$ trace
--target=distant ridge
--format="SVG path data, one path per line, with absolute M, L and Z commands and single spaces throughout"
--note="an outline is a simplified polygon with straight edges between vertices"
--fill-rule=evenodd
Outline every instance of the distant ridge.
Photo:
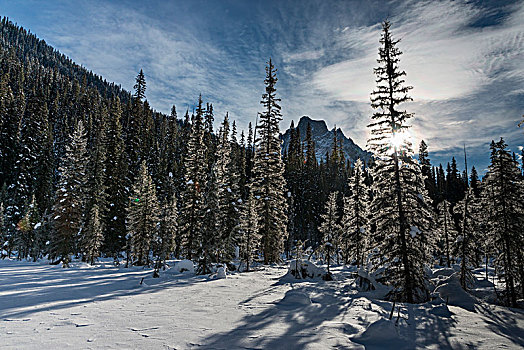
M 318 161 L 326 159 L 326 152 L 330 152 L 332 147 L 333 134 L 334 128 L 329 131 L 324 120 L 314 120 L 307 116 L 300 117 L 297 127 L 300 132 L 300 137 L 303 142 L 306 135 L 307 125 L 311 124 L 313 139 L 315 143 L 316 157 Z M 346 159 L 350 159 L 352 163 L 359 158 L 367 162 L 371 158 L 371 153 L 362 149 L 350 138 L 345 136 L 340 128 L 337 128 L 337 138 L 342 139 L 342 145 Z M 289 144 L 291 129 L 287 129 L 282 137 L 283 141 L 283 149 L 287 151 Z

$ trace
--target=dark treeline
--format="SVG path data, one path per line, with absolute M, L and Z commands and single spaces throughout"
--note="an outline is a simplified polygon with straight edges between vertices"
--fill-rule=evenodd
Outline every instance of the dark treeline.
M 228 264 L 238 257 L 245 271 L 255 259 L 271 264 L 307 246 L 329 265 L 333 262 L 366 266 L 380 274 L 380 280 L 393 286 L 392 299 L 413 302 L 428 300 L 425 265 L 460 266 L 461 285 L 467 290 L 472 269 L 486 263 L 494 266 L 505 287 L 499 299 L 511 305 L 524 296 L 523 245 L 524 205 L 523 177 L 514 153 L 510 154 L 503 140 L 491 144 L 491 167 L 481 181 L 474 167 L 460 171 L 454 158 L 444 167 L 431 165 L 426 143 L 422 140 L 416 158 L 409 141 L 399 138 L 412 115 L 397 106 L 410 99 L 399 65 L 400 53 L 385 21 L 380 43 L 376 89 L 372 94 L 372 106 L 376 111 L 370 124 L 371 136 L 367 145 L 374 155 L 367 163 L 345 158 L 341 143 L 334 131 L 331 151 L 321 160 L 317 160 L 310 126 L 304 137 L 292 123 L 288 149 L 282 154 L 279 124 L 282 118 L 276 89 L 277 77 L 273 61 L 268 61 L 257 125 L 240 132 L 226 113 L 215 128 L 213 106 L 198 97 L 196 110 L 179 113 L 173 105 L 170 115 L 155 112 L 146 99 L 146 76 L 140 70 L 132 94 L 77 65 L 33 35 L 3 18 L 1 23 L 0 78 L 0 240 L 2 255 L 35 260 L 45 257 L 66 267 L 73 256 L 93 264 L 101 255 L 135 265 L 155 266 L 155 276 L 168 258 L 186 258 L 198 262 L 198 273 L 210 273 L 214 263 Z

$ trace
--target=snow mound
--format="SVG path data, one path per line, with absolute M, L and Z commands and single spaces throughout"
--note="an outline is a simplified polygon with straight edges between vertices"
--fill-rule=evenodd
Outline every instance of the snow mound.
M 448 277 L 443 279 L 439 279 L 437 286 L 435 290 L 435 294 L 438 294 L 449 305 L 457 306 L 469 311 L 475 312 L 475 305 L 477 302 L 475 298 L 465 291 L 462 288 L 460 284 L 459 273 L 457 272 Z
M 216 274 L 216 278 L 220 279 L 227 278 L 226 269 L 226 267 L 219 267 Z
M 280 306 L 288 308 L 296 308 L 311 305 L 312 302 L 308 294 L 300 290 L 293 289 L 286 292 L 285 296 L 280 300 L 279 305 Z
M 313 262 L 305 260 L 300 259 L 296 259 L 291 261 L 289 265 L 287 274 L 282 278 L 287 279 L 310 279 L 317 280 L 324 279 L 327 275 L 327 271 L 323 268 L 315 265 Z
M 195 272 L 194 263 L 190 260 L 182 260 L 177 262 L 176 262 L 174 267 L 172 268 L 173 272 L 182 273 L 186 272 L 193 273 Z
M 432 272 L 432 278 L 438 278 L 442 279 L 442 278 L 451 276 L 452 274 L 456 272 L 457 271 L 453 268 L 449 268 L 445 267 L 446 268 L 441 268 L 437 269 Z
M 78 261 L 72 261 L 70 262 L 69 263 L 69 268 L 80 269 L 91 269 L 96 267 L 92 265 L 90 265 L 86 262 Z M 63 266 L 63 263 L 61 263 L 61 266 Z
M 386 348 L 393 349 L 402 349 L 406 348 L 406 340 L 400 337 L 393 321 L 382 318 L 369 325 L 369 326 L 363 333 L 352 338 L 351 341 L 364 345 L 368 349 L 382 349 Z
M 479 299 L 485 302 L 493 304 L 497 304 L 498 300 L 498 297 L 495 291 L 494 285 L 491 281 L 484 279 L 474 279 L 473 287 L 470 291 L 470 293 Z
M 372 297 L 380 299 L 384 299 L 388 293 L 392 290 L 392 288 L 376 281 L 376 274 L 370 273 L 364 269 L 360 268 L 357 271 L 357 276 L 355 280 L 356 289 L 362 292 L 366 292 L 371 293 Z
M 448 318 L 452 316 L 453 314 L 449 309 L 447 306 L 447 305 L 442 304 L 432 308 L 429 312 L 430 314 L 441 317 L 446 318 Z

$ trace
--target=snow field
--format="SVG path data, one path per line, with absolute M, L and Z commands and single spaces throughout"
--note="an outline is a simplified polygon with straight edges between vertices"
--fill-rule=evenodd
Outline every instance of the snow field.
M 115 267 L 108 261 L 92 266 L 76 262 L 68 269 L 45 264 L 3 260 L 0 264 L 0 336 L 2 349 L 61 349 L 65 348 L 92 349 L 287 349 L 410 349 L 414 348 L 441 349 L 477 348 L 484 349 L 515 349 L 524 347 L 524 314 L 522 310 L 515 310 L 486 304 L 472 297 L 465 309 L 458 298 L 457 306 L 446 306 L 443 300 L 419 305 L 397 304 L 390 321 L 392 303 L 374 298 L 374 292 L 359 292 L 354 282 L 354 269 L 332 268 L 335 281 L 309 280 L 293 280 L 286 276 L 288 268 L 283 266 L 265 267 L 250 273 L 228 272 L 226 279 L 213 276 L 197 276 L 187 271 L 180 273 L 175 270 L 186 262 L 180 262 L 170 269 L 160 272 L 160 278 L 153 279 L 151 269 Z

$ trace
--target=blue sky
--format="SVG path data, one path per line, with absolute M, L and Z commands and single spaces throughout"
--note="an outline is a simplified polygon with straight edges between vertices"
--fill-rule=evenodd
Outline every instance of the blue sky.
M 520 153 L 519 147 L 524 146 L 524 129 L 516 127 L 524 112 L 524 1 L 306 1 L 94 1 L 0 1 L 0 14 L 10 18 L 90 70 L 131 90 L 138 70 L 144 69 L 148 86 L 146 96 L 155 109 L 165 112 L 175 103 L 180 114 L 193 106 L 199 94 L 214 105 L 216 119 L 220 120 L 227 110 L 243 129 L 261 109 L 259 102 L 263 90 L 264 64 L 271 55 L 279 71 L 278 93 L 282 99 L 283 130 L 303 115 L 325 120 L 330 128 L 335 124 L 362 147 L 366 147 L 367 129 L 370 114 L 369 95 L 374 86 L 373 69 L 377 55 L 381 21 L 387 17 L 391 22 L 394 37 L 403 39 L 399 45 L 404 54 L 400 66 L 407 72 L 407 82 L 414 87 L 412 94 L 414 101 L 405 107 L 414 113 L 412 133 L 415 144 L 422 138 L 428 143 L 432 163 L 446 162 L 454 155 L 462 163 L 462 147 L 465 142 L 472 163 L 482 172 L 489 163 L 489 142 L 502 136 L 513 151 Z

